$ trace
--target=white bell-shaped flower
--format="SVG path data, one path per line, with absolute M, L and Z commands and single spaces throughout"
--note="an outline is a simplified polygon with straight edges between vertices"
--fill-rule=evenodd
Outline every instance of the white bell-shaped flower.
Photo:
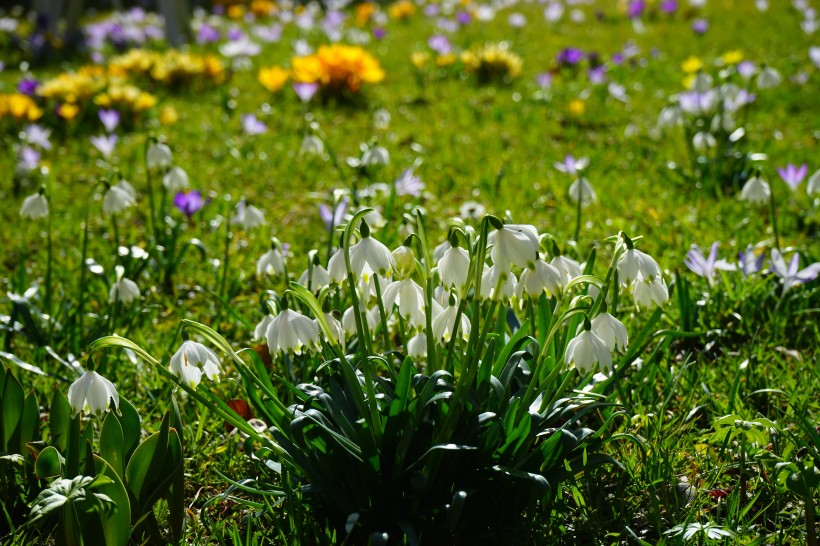
M 809 178 L 806 191 L 809 196 L 820 193 L 820 170 L 818 170 Z
M 249 230 L 265 224 L 264 213 L 256 207 L 248 204 L 244 199 L 237 204 L 236 213 L 232 220 L 232 223 L 241 225 L 243 229 Z
M 190 184 L 189 177 L 185 170 L 178 166 L 175 166 L 166 173 L 163 178 L 163 184 L 169 192 L 174 194 L 188 188 Z
M 255 326 L 253 334 L 253 340 L 259 341 L 264 340 L 267 332 L 267 329 L 274 317 L 274 316 L 270 314 L 266 314 L 260 322 Z
M 570 186 L 568 192 L 569 196 L 574 203 L 578 203 L 579 198 L 582 206 L 585 207 L 592 203 L 597 199 L 597 195 L 590 183 L 583 177 L 578 177 Z
M 98 417 L 110 409 L 112 404 L 115 410 L 119 405 L 119 396 L 115 387 L 109 380 L 92 370 L 88 370 L 78 379 L 70 385 L 68 392 L 68 400 L 72 410 L 72 417 L 77 415 L 81 411 L 87 414 L 93 414 Z
M 653 280 L 642 278 L 635 282 L 633 288 L 633 296 L 635 304 L 639 308 L 649 308 L 653 305 L 661 306 L 668 302 L 669 296 L 667 287 L 662 277 L 658 276 Z
M 409 356 L 416 361 L 421 362 L 426 361 L 428 355 L 427 350 L 427 339 L 424 332 L 420 332 L 407 341 L 407 351 Z
M 328 274 L 331 282 L 335 284 L 340 284 L 346 281 L 348 273 L 343 252 L 340 248 L 331 256 L 328 262 Z
M 634 248 L 629 248 L 622 254 L 616 266 L 620 283 L 624 286 L 628 286 L 640 277 L 644 279 L 653 280 L 661 275 L 660 267 L 654 259 L 646 253 Z
M 390 313 L 395 305 L 398 309 L 399 315 L 407 321 L 417 322 L 420 315 L 424 321 L 425 298 L 423 289 L 411 278 L 395 281 L 384 289 L 383 295 L 383 301 L 386 312 Z
M 135 196 L 124 187 L 119 185 L 112 185 L 107 190 L 103 198 L 102 210 L 106 215 L 114 214 L 131 207 L 135 205 Z
M 344 330 L 340 321 L 335 318 L 333 314 L 329 312 L 325 312 L 323 315 L 328 325 L 333 339 L 331 340 L 326 340 L 329 342 L 333 341 L 339 345 L 344 349 L 346 340 Z M 317 328 L 322 332 L 317 319 L 315 320 Z
M 198 386 L 204 373 L 208 379 L 218 382 L 221 371 L 218 358 L 215 352 L 200 343 L 189 340 L 185 340 L 177 351 L 171 358 L 169 364 L 169 370 L 183 383 L 194 389 Z
M 449 343 L 455 329 L 455 323 L 458 310 L 458 305 L 447 305 L 432 321 L 432 331 L 436 341 L 440 342 Z M 465 342 L 469 340 L 471 329 L 471 324 L 469 319 L 463 312 L 459 321 L 459 333 Z
M 517 282 L 517 278 L 512 272 L 503 270 L 498 264 L 491 267 L 485 267 L 481 280 L 480 295 L 483 299 L 496 299 L 507 303 L 514 295 Z M 501 283 L 499 289 L 499 282 Z
M 24 218 L 37 219 L 47 217 L 49 213 L 48 201 L 43 191 L 25 197 L 19 212 L 20 216 Z
M 133 281 L 124 277 L 124 267 L 120 265 L 115 266 L 116 278 L 109 291 L 109 302 L 113 303 L 117 301 L 124 304 L 128 304 L 132 301 L 140 297 L 140 292 L 137 284 Z
M 148 148 L 146 160 L 148 169 L 151 170 L 163 170 L 169 168 L 173 162 L 172 154 L 170 148 L 165 143 L 153 142 Z
M 558 270 L 561 275 L 563 281 L 562 285 L 566 285 L 574 279 L 582 275 L 582 271 L 580 263 L 573 259 L 562 255 L 556 255 L 549 263 Z
M 499 266 L 503 271 L 509 271 L 511 266 L 527 267 L 529 263 L 535 261 L 540 242 L 537 230 L 534 226 L 521 224 L 506 224 L 490 234 L 489 241 L 493 246 L 490 254 L 495 266 Z
M 628 333 L 625 325 L 616 318 L 604 310 L 596 316 L 591 322 L 591 331 L 604 341 L 610 352 L 615 350 L 616 348 L 620 351 L 624 351 L 628 343 Z
M 550 296 L 554 296 L 560 294 L 563 288 L 562 275 L 558 269 L 539 258 L 529 267 L 525 268 L 521 274 L 515 292 L 516 297 L 521 299 L 524 294 L 537 299 L 543 292 Z
M 768 183 L 761 176 L 753 176 L 747 180 L 742 189 L 740 194 L 739 199 L 753 204 L 764 204 L 769 202 L 771 194 L 771 191 Z
M 282 275 L 285 271 L 285 259 L 277 244 L 273 243 L 270 249 L 259 258 L 256 264 L 256 270 L 257 276 L 268 275 Z
M 318 328 L 313 320 L 291 309 L 285 308 L 269 323 L 266 336 L 271 356 L 283 352 L 299 355 L 319 349 L 320 344 Z
M 756 83 L 758 88 L 762 90 L 769 89 L 776 87 L 782 83 L 783 79 L 779 72 L 775 69 L 767 66 L 761 69 L 757 76 Z
M 341 321 L 344 333 L 348 337 L 356 335 L 357 331 L 356 321 L 353 307 L 352 306 L 345 310 Z M 364 314 L 367 324 L 369 330 L 372 331 L 378 326 L 380 319 L 379 310 L 376 305 L 365 312 Z
M 451 289 L 461 290 L 467 282 L 470 264 L 470 257 L 468 251 L 460 247 L 456 247 L 450 246 L 443 254 L 437 265 L 439 275 L 441 282 L 446 288 Z
M 354 245 L 350 247 L 350 263 L 354 274 L 358 277 L 362 277 L 363 273 L 367 275 L 366 266 L 371 271 L 383 276 L 390 276 L 397 266 L 395 260 L 389 249 L 383 244 L 370 236 L 369 228 L 365 222 L 362 222 L 362 239 Z
M 596 370 L 597 365 L 606 370 L 611 369 L 612 363 L 612 355 L 604 340 L 589 329 L 590 325 L 586 321 L 584 330 L 570 341 L 567 347 L 565 355 L 565 361 L 568 365 L 574 366 L 582 375 Z
M 331 283 L 328 271 L 320 265 L 317 264 L 312 266 L 312 268 L 304 270 L 299 278 L 298 283 L 313 292 L 316 292 Z

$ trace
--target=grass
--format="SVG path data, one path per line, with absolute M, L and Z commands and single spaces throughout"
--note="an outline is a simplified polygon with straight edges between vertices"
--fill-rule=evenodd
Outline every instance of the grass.
M 87 142 L 98 129 L 55 132 L 54 149 L 46 157 L 53 229 L 55 309 L 71 310 L 84 292 L 89 315 L 79 343 L 59 331 L 39 341 L 30 331 L 4 333 L 4 350 L 49 372 L 46 378 L 15 370 L 26 386 L 47 394 L 54 383 L 65 392 L 73 376 L 44 346 L 66 361 L 71 353 L 83 364 L 88 341 L 115 332 L 167 356 L 178 347 L 180 319 L 191 319 L 211 325 L 240 346 L 248 346 L 252 326 L 260 319 L 259 293 L 284 286 L 254 277 L 254 262 L 269 245 L 269 234 L 289 244 L 298 260 L 311 248 L 324 249 L 328 238 L 316 206 L 359 174 L 343 165 L 345 180 L 330 161 L 298 154 L 308 118 L 317 124 L 340 159 L 359 155 L 359 144 L 374 139 L 389 150 L 392 161 L 371 180 L 389 183 L 420 157 L 417 173 L 427 185 L 419 204 L 429 211 L 437 241 L 446 233 L 446 221 L 467 199 L 483 204 L 491 213 L 534 225 L 562 241 L 573 237 L 576 209 L 566 194 L 570 180 L 551 166 L 568 154 L 591 158 L 586 175 L 600 199 L 584 210 L 578 256 L 605 247 L 601 239 L 621 231 L 645 237 L 640 246 L 686 282 L 675 281 L 661 327 L 697 332 L 697 337 L 654 342 L 607 400 L 623 405 L 606 451 L 622 463 L 572 477 L 553 502 L 528 514 L 532 542 L 547 544 L 667 544 L 682 540 L 664 532 L 680 525 L 712 521 L 737 534 L 732 540 L 744 544 L 806 544 L 805 510 L 817 506 L 817 488 L 808 503 L 778 486 L 774 458 L 786 460 L 800 452 L 820 455 L 815 425 L 820 415 L 817 314 L 820 301 L 817 282 L 800 289 L 782 306 L 772 282 L 753 285 L 725 274 L 714 288 L 684 269 L 682 259 L 692 242 L 705 248 L 720 240 L 722 257 L 772 236 L 767 214 L 737 201 L 737 187 L 718 194 L 699 183 L 682 179 L 667 165 L 689 166 L 681 129 L 659 136 L 653 128 L 667 97 L 683 90 L 681 62 L 694 55 L 710 65 L 725 52 L 739 48 L 747 59 L 776 67 L 786 78 L 779 88 L 759 93 L 746 122 L 746 150 L 769 154 L 764 169 L 774 191 L 783 246 L 798 248 L 817 261 L 818 205 L 802 192 L 794 195 L 776 178 L 775 166 L 813 161 L 818 142 L 816 98 L 820 74 L 806 56 L 813 39 L 798 31 L 799 14 L 784 2 L 760 14 L 749 1 L 711 2 L 703 14 L 713 25 L 704 37 L 695 36 L 684 13 L 646 22 L 646 32 L 637 35 L 629 21 L 607 4 L 599 21 L 589 7 L 585 23 L 544 26 L 540 3 L 517 6 L 530 22 L 521 31 L 509 28 L 503 11 L 492 24 L 467 26 L 452 38 L 461 47 L 505 39 L 524 60 L 522 76 L 508 85 L 479 86 L 470 78 L 435 72 L 420 82 L 409 55 L 424 46 L 435 25 L 420 15 L 388 25 L 385 40 L 367 46 L 381 61 L 388 77 L 353 103 L 331 102 L 303 107 L 289 91 L 272 96 L 255 81 L 258 67 L 287 63 L 298 31 L 288 26 L 280 43 L 266 46 L 250 71 L 235 73 L 227 84 L 204 89 L 154 89 L 163 105 L 175 107 L 180 120 L 164 127 L 154 122 L 122 136 L 113 165 L 142 192 L 146 182 L 142 150 L 148 133 L 164 134 L 194 187 L 209 193 L 210 203 L 181 230 L 180 240 L 200 239 L 205 252 L 192 249 L 181 263 L 170 294 L 150 271 L 138 281 L 144 297 L 140 306 L 112 311 L 105 302 L 115 263 L 110 219 L 102 216 L 91 186 L 112 171 Z M 232 491 L 233 500 L 212 499 L 230 487 L 224 476 L 237 481 L 257 472 L 218 417 L 189 399 L 183 406 L 189 544 L 289 543 L 289 533 L 320 543 L 331 539 L 301 519 L 298 507 L 264 508 L 254 496 Z M 624 85 L 631 100 L 625 105 L 593 87 L 580 117 L 569 113 L 569 103 L 588 89 L 585 76 L 556 78 L 550 101 L 536 99 L 535 75 L 550 68 L 562 47 L 579 47 L 607 58 L 632 40 L 641 51 L 635 64 L 613 68 L 608 77 Z M 20 200 L 35 188 L 15 194 L 6 183 L 0 209 L 8 227 L 1 231 L 3 291 L 16 294 L 44 281 L 45 225 L 17 219 Z M 136 361 L 111 356 L 99 358 L 96 366 L 143 412 L 145 430 L 154 431 L 169 403 L 172 386 Z M 243 195 L 266 212 L 267 228 L 234 233 L 229 245 L 230 273 L 220 299 L 227 218 Z M 778 432 L 759 443 L 716 437 L 715 420 L 732 413 L 750 421 L 763 417 L 778 423 Z M 144 245 L 145 202 L 118 220 L 119 244 Z M 105 269 L 103 277 L 88 273 L 80 283 L 82 223 L 88 211 L 89 256 Z M 270 128 L 265 135 L 243 135 L 239 116 L 254 111 Z M 0 93 L 12 90 L 21 74 L 9 66 L 0 75 Z M 382 233 L 399 245 L 401 214 L 395 213 Z M 217 387 L 224 399 L 242 398 L 240 386 L 228 380 Z M 374 111 L 386 109 L 392 118 L 386 130 L 374 126 Z M 14 154 L 0 156 L 1 172 L 14 173 Z M 8 294 L 2 312 L 23 321 Z M 793 84 L 788 77 L 803 69 L 809 76 L 806 85 Z M 34 69 L 40 79 L 64 69 L 62 65 Z M 5 132 L 5 149 L 17 141 L 17 126 Z M 684 287 L 691 301 L 675 304 Z M 305 264 L 293 262 L 291 272 L 298 276 Z M 635 333 L 645 319 L 634 318 Z

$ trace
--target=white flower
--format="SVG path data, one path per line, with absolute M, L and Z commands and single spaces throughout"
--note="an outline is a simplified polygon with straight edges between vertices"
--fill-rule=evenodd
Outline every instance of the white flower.
M 171 151 L 167 144 L 155 142 L 148 147 L 146 162 L 149 170 L 162 170 L 171 166 L 173 160 Z
M 335 252 L 328 261 L 328 273 L 331 281 L 335 284 L 340 284 L 346 280 L 348 272 L 347 270 L 343 251 L 340 249 Z
M 634 248 L 625 251 L 617 263 L 617 271 L 619 280 L 622 286 L 627 286 L 631 284 L 640 277 L 644 279 L 653 280 L 661 275 L 660 267 L 652 257 L 645 253 Z
M 476 220 L 482 218 L 486 213 L 486 208 L 480 203 L 473 201 L 466 201 L 459 208 L 459 216 L 464 219 L 471 220 Z
M 565 362 L 569 365 L 574 366 L 580 373 L 585 374 L 595 370 L 598 364 L 603 368 L 609 370 L 612 365 L 612 355 L 605 342 L 597 335 L 593 332 L 585 329 L 570 341 L 567 347 L 565 355 Z
M 503 270 L 496 264 L 491 267 L 485 267 L 481 280 L 480 295 L 483 299 L 499 299 L 503 301 L 508 301 L 515 295 L 515 287 L 517 283 L 517 278 L 512 272 Z M 495 293 L 500 281 L 501 284 L 499 293 Z
M 348 336 L 357 335 L 357 330 L 356 321 L 353 307 L 349 307 L 344 313 L 342 319 L 342 324 L 345 335 Z M 380 318 L 378 306 L 375 306 L 365 312 L 364 315 L 366 319 L 368 328 L 371 331 L 375 329 L 379 323 Z
M 669 299 L 668 289 L 662 277 L 658 276 L 653 281 L 643 278 L 639 279 L 633 286 L 633 296 L 635 304 L 639 308 L 649 308 L 654 304 L 660 306 L 664 305 Z
M 263 254 L 258 260 L 256 264 L 256 270 L 257 276 L 268 275 L 280 275 L 284 273 L 285 269 L 285 261 L 282 253 L 276 245 L 272 245 L 272 248 Z
M 683 118 L 680 108 L 673 106 L 669 106 L 662 109 L 659 115 L 657 124 L 659 128 L 668 128 L 682 124 Z
M 365 230 L 367 234 L 363 233 L 363 238 L 358 242 L 350 247 L 350 261 L 352 270 L 357 276 L 363 277 L 366 282 L 370 277 L 370 273 L 374 272 L 382 276 L 389 276 L 396 267 L 395 259 L 389 249 L 382 243 L 369 236 L 369 230 Z M 369 271 L 364 268 L 368 267 Z
M 455 322 L 459 305 L 449 305 L 432 320 L 432 330 L 434 337 L 437 341 L 449 342 L 455 328 Z M 459 332 L 462 338 L 465 342 L 469 340 L 471 329 L 471 324 L 469 319 L 463 312 L 460 318 L 460 327 Z
M 458 291 L 466 284 L 469 272 L 470 262 L 470 257 L 468 251 L 462 248 L 450 246 L 443 254 L 437 265 L 440 279 L 442 284 L 449 289 L 455 287 Z
M 416 263 L 413 250 L 406 246 L 400 246 L 392 252 L 392 254 L 396 264 L 396 270 L 399 275 L 405 277 L 412 275 L 415 269 Z
M 68 398 L 72 411 L 72 417 L 77 415 L 81 411 L 87 414 L 92 413 L 99 418 L 104 412 L 109 410 L 112 400 L 114 408 L 119 408 L 119 396 L 115 387 L 111 382 L 94 371 L 88 370 L 80 378 L 70 385 L 68 392 Z
M 758 74 L 756 82 L 759 89 L 763 90 L 772 88 L 778 86 L 782 81 L 782 77 L 777 70 L 771 67 L 764 67 Z
M 569 195 L 573 202 L 578 203 L 580 197 L 582 206 L 587 206 L 596 200 L 597 196 L 593 188 L 584 177 L 578 177 L 571 185 L 568 191 Z
M 582 275 L 582 271 L 579 263 L 574 259 L 561 255 L 557 255 L 549 263 L 559 271 L 563 279 L 563 285 L 567 284 L 574 279 Z
M 184 190 L 189 187 L 189 178 L 186 172 L 181 167 L 175 166 L 166 173 L 163 178 L 163 184 L 169 192 L 176 193 Z
M 279 351 L 300 355 L 305 351 L 309 352 L 318 349 L 320 345 L 318 327 L 311 319 L 293 310 L 285 308 L 280 314 L 273 318 L 268 327 L 266 335 L 271 355 L 276 355 Z
M 628 333 L 626 328 L 623 323 L 607 312 L 605 311 L 595 317 L 591 322 L 591 331 L 604 341 L 610 352 L 617 348 L 620 351 L 624 351 L 628 343 Z
M 811 196 L 815 194 L 820 193 L 820 169 L 810 177 L 808 181 L 806 190 L 808 195 Z
M 525 268 L 522 272 L 515 291 L 516 297 L 520 299 L 524 293 L 536 299 L 544 292 L 549 296 L 559 295 L 563 287 L 561 272 L 555 267 L 547 263 L 543 260 L 539 258 L 532 265 L 532 267 Z
M 394 281 L 384 289 L 383 296 L 383 300 L 385 309 L 388 314 L 392 311 L 394 305 L 398 306 L 399 315 L 405 319 L 414 323 L 424 322 L 425 318 L 425 301 L 423 289 L 413 280 L 409 278 L 401 280 Z
M 324 145 L 321 139 L 314 135 L 306 135 L 302 141 L 300 149 L 300 155 L 311 155 L 322 156 L 324 153 Z
M 253 334 L 253 340 L 260 340 L 264 339 L 267 331 L 268 326 L 274 317 L 270 314 L 266 314 L 260 322 L 255 326 Z
M 535 261 L 540 244 L 537 230 L 534 226 L 521 224 L 506 224 L 490 234 L 489 241 L 493 245 L 491 251 L 491 257 L 495 265 L 506 271 L 510 270 L 511 264 L 520 267 L 527 267 L 530 263 Z
M 140 292 L 136 283 L 129 279 L 123 278 L 124 272 L 124 267 L 120 265 L 115 266 L 116 278 L 109 291 L 109 302 L 113 303 L 117 301 L 124 304 L 128 304 L 135 299 L 140 298 Z
M 329 327 L 333 339 L 331 340 L 337 343 L 343 348 L 345 347 L 345 332 L 340 321 L 335 318 L 332 313 L 324 313 L 324 317 Z M 315 321 L 317 328 L 321 331 L 317 318 Z
M 241 200 L 236 207 L 236 213 L 232 221 L 232 223 L 241 225 L 243 229 L 249 230 L 265 224 L 265 221 L 263 212 L 255 206 L 247 204 L 245 200 Z
M 189 340 L 185 340 L 178 350 L 171 358 L 169 364 L 169 370 L 178 377 L 180 381 L 195 389 L 200 382 L 203 372 L 209 380 L 218 382 L 221 371 L 216 353 L 202 344 Z
M 328 271 L 323 267 L 315 263 L 310 270 L 306 269 L 299 278 L 298 283 L 303 286 L 314 292 L 316 292 L 331 283 L 331 280 Z
M 389 164 L 389 154 L 387 150 L 380 146 L 373 146 L 366 149 L 363 154 L 361 160 L 361 165 L 366 166 L 381 166 Z
M 695 134 L 693 138 L 693 145 L 694 149 L 702 153 L 709 149 L 714 148 L 717 144 L 715 137 L 710 133 L 701 131 Z
M 417 361 L 424 361 L 427 357 L 427 340 L 426 335 L 422 332 L 420 332 L 409 340 L 408 339 L 407 346 L 408 356 Z
M 44 193 L 39 192 L 26 197 L 21 206 L 19 213 L 22 218 L 39 219 L 48 216 L 49 212 L 48 201 Z
M 129 193 L 127 188 L 131 185 L 125 182 L 129 186 L 114 185 L 109 187 L 103 198 L 102 209 L 104 213 L 109 215 L 119 212 L 135 205 L 135 199 L 132 193 Z
M 754 204 L 766 203 L 769 201 L 771 193 L 769 185 L 761 176 L 752 176 L 744 185 L 740 194 L 739 199 Z

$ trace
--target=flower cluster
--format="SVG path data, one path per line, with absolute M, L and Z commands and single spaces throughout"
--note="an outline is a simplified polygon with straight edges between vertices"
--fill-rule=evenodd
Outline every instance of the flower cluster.
M 505 42 L 499 43 L 489 43 L 462 53 L 461 58 L 466 70 L 471 73 L 475 74 L 480 83 L 499 82 L 508 82 L 518 76 L 521 72 L 522 62 L 521 58 L 509 50 L 509 45 Z
M 332 93 L 358 92 L 363 84 L 382 82 L 385 74 L 377 59 L 361 47 L 341 44 L 334 44 L 320 47 L 315 54 L 295 57 L 291 60 L 291 76 L 296 83 L 318 84 L 321 90 Z
M 32 122 L 38 120 L 43 116 L 44 112 L 33 98 L 20 93 L 13 93 L 11 94 L 0 94 L 0 120 L 7 118 L 11 118 L 17 121 L 23 121 Z
M 211 55 L 199 55 L 172 49 L 162 52 L 158 52 L 141 49 L 134 49 L 125 54 L 112 58 L 109 64 L 108 70 L 111 75 L 126 77 L 131 76 L 141 76 L 149 79 L 155 83 L 167 86 L 175 86 L 198 83 L 217 84 L 224 82 L 227 77 L 224 64 L 218 57 Z

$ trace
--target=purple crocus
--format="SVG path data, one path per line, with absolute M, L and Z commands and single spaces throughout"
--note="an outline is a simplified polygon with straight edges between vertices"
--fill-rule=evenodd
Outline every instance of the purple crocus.
M 573 155 L 569 154 L 565 156 L 564 161 L 554 163 L 554 167 L 558 170 L 573 177 L 577 176 L 577 174 L 589 165 L 589 157 L 583 157 L 576 160 Z
M 717 254 L 719 243 L 714 241 L 708 258 L 704 256 L 701 250 L 698 246 L 693 244 L 683 263 L 692 271 L 698 275 L 707 279 L 710 286 L 714 286 L 716 273 L 717 270 L 731 271 L 736 269 L 736 266 L 722 259 L 718 259 Z
M 606 69 L 605 65 L 601 65 L 589 69 L 587 75 L 590 83 L 594 85 L 600 85 L 606 82 Z
M 452 52 L 452 46 L 447 36 L 440 34 L 431 36 L 428 40 L 428 46 L 433 50 L 440 55 L 446 55 Z
M 745 251 L 739 251 L 739 268 L 743 274 L 747 277 L 754 275 L 760 272 L 765 258 L 765 254 L 756 255 L 752 246 L 753 245 L 748 245 Z
M 577 48 L 573 48 L 572 47 L 563 49 L 557 56 L 556 59 L 560 64 L 572 66 L 582 61 L 584 57 L 584 52 Z
M 459 11 L 456 15 L 456 21 L 461 25 L 465 25 L 469 24 L 472 20 L 472 15 L 467 11 Z
M 28 146 L 25 146 L 20 149 L 20 154 L 18 164 L 18 168 L 26 172 L 30 172 L 38 167 L 41 157 L 40 152 L 33 148 Z
M 349 202 L 346 196 L 338 202 L 332 211 L 329 206 L 323 203 L 319 204 L 320 215 L 328 230 L 331 230 L 335 227 L 341 225 L 344 219 L 344 216 L 348 208 Z
M 701 35 L 705 34 L 709 27 L 709 22 L 704 19 L 695 19 L 692 24 L 692 29 L 696 34 Z
M 241 117 L 243 132 L 248 135 L 257 135 L 265 133 L 269 128 L 253 114 L 246 114 Z
M 297 82 L 293 84 L 294 91 L 303 103 L 309 102 L 313 97 L 317 91 L 319 87 L 317 83 Z
M 98 116 L 103 125 L 105 129 L 108 133 L 112 133 L 116 129 L 120 122 L 120 114 L 118 111 L 111 109 L 102 109 L 98 111 Z
M 19 93 L 29 96 L 34 96 L 38 87 L 40 83 L 36 78 L 26 77 L 19 82 L 17 89 Z
M 234 27 L 228 30 L 227 37 L 229 41 L 238 41 L 242 40 L 245 36 L 244 32 L 239 27 Z
M 426 17 L 431 18 L 437 16 L 439 13 L 440 9 L 438 5 L 431 3 L 429 3 L 424 6 L 423 12 Z
M 52 130 L 36 124 L 31 124 L 24 129 L 25 141 L 30 144 L 38 147 L 44 150 L 49 150 L 53 147 L 49 140 Z
M 118 140 L 117 134 L 109 134 L 107 135 L 99 135 L 90 137 L 91 144 L 107 159 L 109 159 L 113 153 Z
M 635 18 L 640 17 L 643 13 L 645 9 L 646 5 L 644 0 L 631 0 L 628 5 L 627 10 L 627 16 L 630 18 Z
M 665 13 L 670 14 L 674 14 L 678 8 L 678 4 L 677 0 L 663 0 L 660 4 L 660 10 Z
M 200 44 L 204 44 L 211 43 L 219 41 L 221 37 L 220 33 L 218 29 L 206 23 L 202 23 L 199 28 L 197 34 L 197 42 Z
M 386 35 L 386 29 L 382 27 L 374 27 L 372 31 L 372 32 L 374 39 L 378 40 L 382 40 Z
M 425 186 L 424 182 L 415 174 L 412 167 L 403 171 L 399 177 L 395 182 L 395 187 L 396 195 L 402 196 L 405 195 L 410 195 L 417 197 L 421 195 L 421 193 Z
M 188 218 L 190 219 L 192 215 L 202 209 L 205 203 L 199 190 L 188 190 L 186 191 L 178 192 L 175 196 L 173 202 L 174 206 Z
M 542 90 L 549 89 L 552 85 L 553 78 L 551 72 L 541 72 L 536 77 L 536 83 Z
M 820 274 L 820 262 L 816 262 L 801 270 L 799 268 L 799 253 L 794 253 L 788 266 L 786 266 L 785 260 L 777 249 L 771 250 L 771 262 L 770 271 L 782 279 L 784 284 L 783 289 L 783 294 L 796 285 L 807 283 L 817 278 Z
M 748 80 L 756 73 L 757 69 L 756 65 L 752 61 L 744 60 L 737 65 L 736 69 L 738 73 L 744 80 Z
M 777 172 L 783 181 L 793 190 L 794 192 L 806 176 L 808 167 L 804 162 L 800 167 L 798 167 L 790 163 L 784 168 L 778 167 Z

